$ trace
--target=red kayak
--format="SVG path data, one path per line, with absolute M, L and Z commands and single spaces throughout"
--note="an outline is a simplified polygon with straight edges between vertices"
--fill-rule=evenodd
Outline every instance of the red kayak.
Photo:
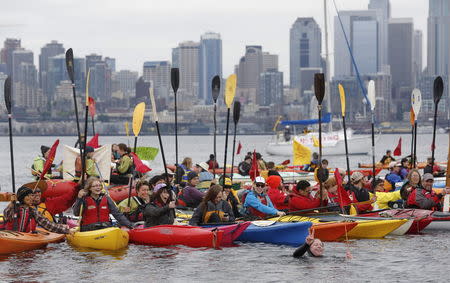
M 388 210 L 385 210 L 366 213 L 358 215 L 364 217 L 382 217 L 407 218 L 413 218 L 414 222 L 409 229 L 406 234 L 416 234 L 424 229 L 434 220 L 432 216 L 433 211 L 429 210 L 417 209 L 392 209 Z
M 60 179 L 51 179 L 53 180 L 48 180 L 46 181 L 47 187 L 43 192 L 41 197 L 43 198 L 41 199 L 57 197 L 67 194 L 71 194 L 75 192 L 77 184 L 77 183 Z
M 161 225 L 152 227 L 140 229 L 133 229 L 128 231 L 129 235 L 129 241 L 133 243 L 146 245 L 161 246 L 183 245 L 195 248 L 203 247 L 214 248 L 219 248 L 222 242 L 224 231 L 217 229 L 208 229 L 192 226 L 166 225 Z
M 117 203 L 118 203 L 127 198 L 128 198 L 129 194 L 129 186 L 127 185 L 117 185 L 119 186 L 110 187 L 107 189 L 110 196 L 112 200 L 113 200 Z M 132 193 L 131 196 L 136 196 L 136 193 L 134 189 L 132 189 Z
M 239 224 L 225 225 L 222 226 L 203 228 L 211 231 L 216 228 L 223 232 L 223 236 L 221 244 L 221 246 L 232 246 L 234 241 L 244 232 L 251 223 L 250 221 L 246 221 L 248 222 L 237 223 Z

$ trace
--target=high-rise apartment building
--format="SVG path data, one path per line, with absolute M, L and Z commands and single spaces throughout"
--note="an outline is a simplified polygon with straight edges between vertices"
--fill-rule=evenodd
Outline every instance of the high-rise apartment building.
M 170 76 L 171 72 L 171 65 L 169 61 L 150 61 L 144 62 L 143 69 L 143 77 L 144 81 L 149 83 L 153 81 L 153 86 L 155 98 L 164 100 L 164 109 L 167 105 L 166 104 L 168 101 L 169 95 L 171 88 L 171 80 Z
M 180 82 L 179 91 L 187 96 L 197 98 L 199 89 L 199 43 L 191 41 L 186 41 L 179 44 L 179 60 L 180 78 Z
M 414 32 L 413 47 L 413 73 L 416 81 L 422 73 L 423 67 L 422 63 L 423 53 L 422 55 L 423 49 L 423 38 L 422 31 L 420 30 L 415 30 Z
M 429 0 L 428 30 L 427 37 L 427 69 L 429 75 L 449 75 L 450 54 L 449 53 L 450 47 L 449 43 L 450 37 L 450 1 L 446 0 Z
M 217 75 L 222 79 L 222 41 L 219 33 L 207 32 L 201 36 L 199 51 L 199 100 L 206 104 L 212 104 L 212 91 L 211 86 L 213 77 Z
M 49 66 L 49 58 L 65 53 L 65 49 L 62 44 L 54 40 L 50 41 L 52 42 L 46 44 L 45 46 L 41 48 L 41 52 L 39 56 L 39 85 L 43 92 L 45 96 L 49 97 L 50 91 L 48 86 L 48 82 L 49 78 L 48 76 Z
M 21 48 L 21 40 L 19 39 L 7 38 L 4 43 L 4 46 L 0 52 L 0 63 L 2 63 L 6 64 L 6 74 L 8 75 L 12 75 L 13 65 L 13 52 Z

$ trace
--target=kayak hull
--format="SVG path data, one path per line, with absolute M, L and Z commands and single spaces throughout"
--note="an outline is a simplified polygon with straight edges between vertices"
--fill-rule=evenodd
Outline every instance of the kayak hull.
M 63 241 L 65 236 L 64 234 L 58 234 L 46 231 L 42 229 L 37 229 L 36 232 L 38 233 L 26 233 L 10 231 L 6 230 L 0 231 L 0 254 L 9 254 L 32 250 L 46 247 L 50 243 L 55 243 Z
M 356 222 L 337 222 L 335 223 L 314 223 L 312 227 L 314 231 L 314 237 L 320 239 L 321 241 L 325 241 L 329 242 L 333 241 L 337 241 L 343 237 L 347 234 L 358 225 Z
M 395 230 L 404 224 L 409 220 L 405 219 L 399 219 L 397 220 L 377 220 L 357 221 L 358 225 L 348 233 L 348 237 L 352 239 L 365 239 L 382 238 Z
M 219 248 L 222 242 L 224 232 L 215 228 L 213 229 L 208 229 L 192 226 L 168 225 L 160 225 L 157 226 L 139 229 L 133 229 L 128 231 L 130 238 L 130 242 L 137 244 L 157 246 L 163 246 L 182 245 L 195 248 L 205 247 L 210 248 Z
M 233 242 L 246 230 L 249 225 L 252 223 L 248 221 L 248 222 L 239 223 L 230 225 L 226 225 L 216 226 L 219 230 L 223 231 L 223 235 L 221 245 L 222 246 L 226 247 L 233 246 Z M 212 230 L 216 228 L 214 227 L 203 226 L 208 230 Z
M 102 250 L 117 250 L 125 248 L 128 245 L 129 239 L 128 233 L 116 227 L 107 228 L 93 231 L 81 232 L 76 232 L 73 236 L 68 234 L 67 240 L 70 245 L 81 248 L 88 248 Z
M 287 223 L 276 222 L 271 225 L 267 226 L 258 226 L 252 223 L 237 239 L 237 241 L 246 242 L 259 242 L 282 245 L 298 246 L 303 244 L 306 238 L 309 233 L 309 229 L 313 223 L 309 222 Z

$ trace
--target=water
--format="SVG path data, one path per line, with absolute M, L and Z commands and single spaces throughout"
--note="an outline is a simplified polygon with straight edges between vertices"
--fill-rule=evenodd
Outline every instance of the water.
M 292 282 L 304 281 L 313 282 L 336 282 L 346 280 L 359 282 L 402 281 L 425 281 L 436 282 L 448 278 L 447 265 L 450 243 L 450 223 L 442 225 L 439 229 L 426 229 L 422 235 L 402 236 L 376 240 L 351 240 L 347 246 L 354 258 L 349 260 L 345 258 L 347 247 L 346 243 L 325 243 L 325 257 L 296 259 L 290 257 L 295 248 L 263 244 L 243 244 L 238 247 L 220 249 L 195 249 L 182 247 L 162 248 L 132 245 L 120 252 L 84 251 L 76 250 L 65 243 L 51 244 L 47 248 L 4 257 L 0 257 L 0 282 L 20 281 L 111 282 L 164 280 L 171 282 L 191 281 L 200 282 L 214 281 L 219 282 L 239 281 Z M 30 181 L 29 167 L 41 144 L 51 145 L 55 139 L 48 137 L 16 137 L 15 144 L 16 184 Z M 186 155 L 192 157 L 195 163 L 206 160 L 212 151 L 212 137 L 180 136 L 180 159 Z M 268 156 L 263 153 L 268 136 L 240 136 L 244 153 L 255 149 L 262 152 L 266 161 L 280 162 L 286 158 Z M 0 184 L 4 191 L 11 191 L 8 143 L 7 137 L 0 137 L 1 150 L 0 155 L 0 169 L 4 172 Z M 386 135 L 377 147 L 377 160 L 379 160 L 386 149 L 394 149 L 400 135 Z M 418 156 L 421 161 L 430 155 L 431 135 L 419 135 L 418 140 Z M 436 157 L 438 161 L 446 161 L 448 146 L 448 135 L 437 135 Z M 166 151 L 166 158 L 171 162 L 175 160 L 174 152 L 173 137 L 163 137 Z M 157 139 L 152 136 L 145 136 L 139 139 L 138 144 L 146 146 L 158 146 Z M 345 157 L 335 157 L 329 160 L 331 167 L 345 167 Z M 127 139 L 122 137 L 101 137 L 100 143 L 123 142 L 127 143 Z M 355 165 L 359 162 L 371 162 L 371 156 L 352 156 L 349 161 Z M 218 160 L 223 162 L 224 137 L 218 137 Z M 155 171 L 162 171 L 160 156 L 151 164 Z M 403 153 L 409 150 L 409 136 L 403 135 Z M 60 143 L 73 145 L 75 138 L 63 137 Z M 5 203 L 0 203 L 0 209 L 4 209 Z M 229 155 L 227 164 L 232 160 Z

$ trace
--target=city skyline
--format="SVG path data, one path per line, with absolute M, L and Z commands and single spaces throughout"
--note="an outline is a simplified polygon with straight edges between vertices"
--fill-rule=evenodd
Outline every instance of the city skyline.
M 94 53 L 116 58 L 117 62 L 116 70 L 127 69 L 141 73 L 143 61 L 171 60 L 171 50 L 184 40 L 197 41 L 200 35 L 208 31 L 212 31 L 220 34 L 223 42 L 223 77 L 232 73 L 246 45 L 263 45 L 265 51 L 279 55 L 279 68 L 285 75 L 285 84 L 288 83 L 289 73 L 289 29 L 297 17 L 313 17 L 323 31 L 323 1 L 286 1 L 286 5 L 274 7 L 267 1 L 247 1 L 233 6 L 234 1 L 214 4 L 215 10 L 207 9 L 209 1 L 189 1 L 189 3 L 177 3 L 173 9 L 174 1 L 163 2 L 157 1 L 129 1 L 126 6 L 117 1 L 98 1 L 89 5 L 89 11 L 82 4 L 88 1 L 61 3 L 49 0 L 35 2 L 20 0 L 13 3 L 6 3 L 1 11 L 0 34 L 2 40 L 10 37 L 22 39 L 22 46 L 33 51 L 35 55 L 34 64 L 38 65 L 37 55 L 43 46 L 53 40 L 57 40 L 67 48 L 72 47 L 76 55 L 81 57 Z M 414 27 L 422 31 L 424 36 L 423 66 L 426 66 L 426 48 L 428 0 L 413 1 L 395 0 L 391 2 L 391 17 L 413 17 Z M 333 29 L 333 19 L 336 14 L 332 1 L 328 1 L 330 68 L 333 76 Z M 369 1 L 346 0 L 336 2 L 339 10 L 366 10 Z M 77 15 L 78 23 L 69 15 Z M 114 36 L 120 37 L 119 40 L 111 38 Z M 84 24 L 83 18 L 89 18 Z M 89 28 L 92 32 L 86 33 Z

